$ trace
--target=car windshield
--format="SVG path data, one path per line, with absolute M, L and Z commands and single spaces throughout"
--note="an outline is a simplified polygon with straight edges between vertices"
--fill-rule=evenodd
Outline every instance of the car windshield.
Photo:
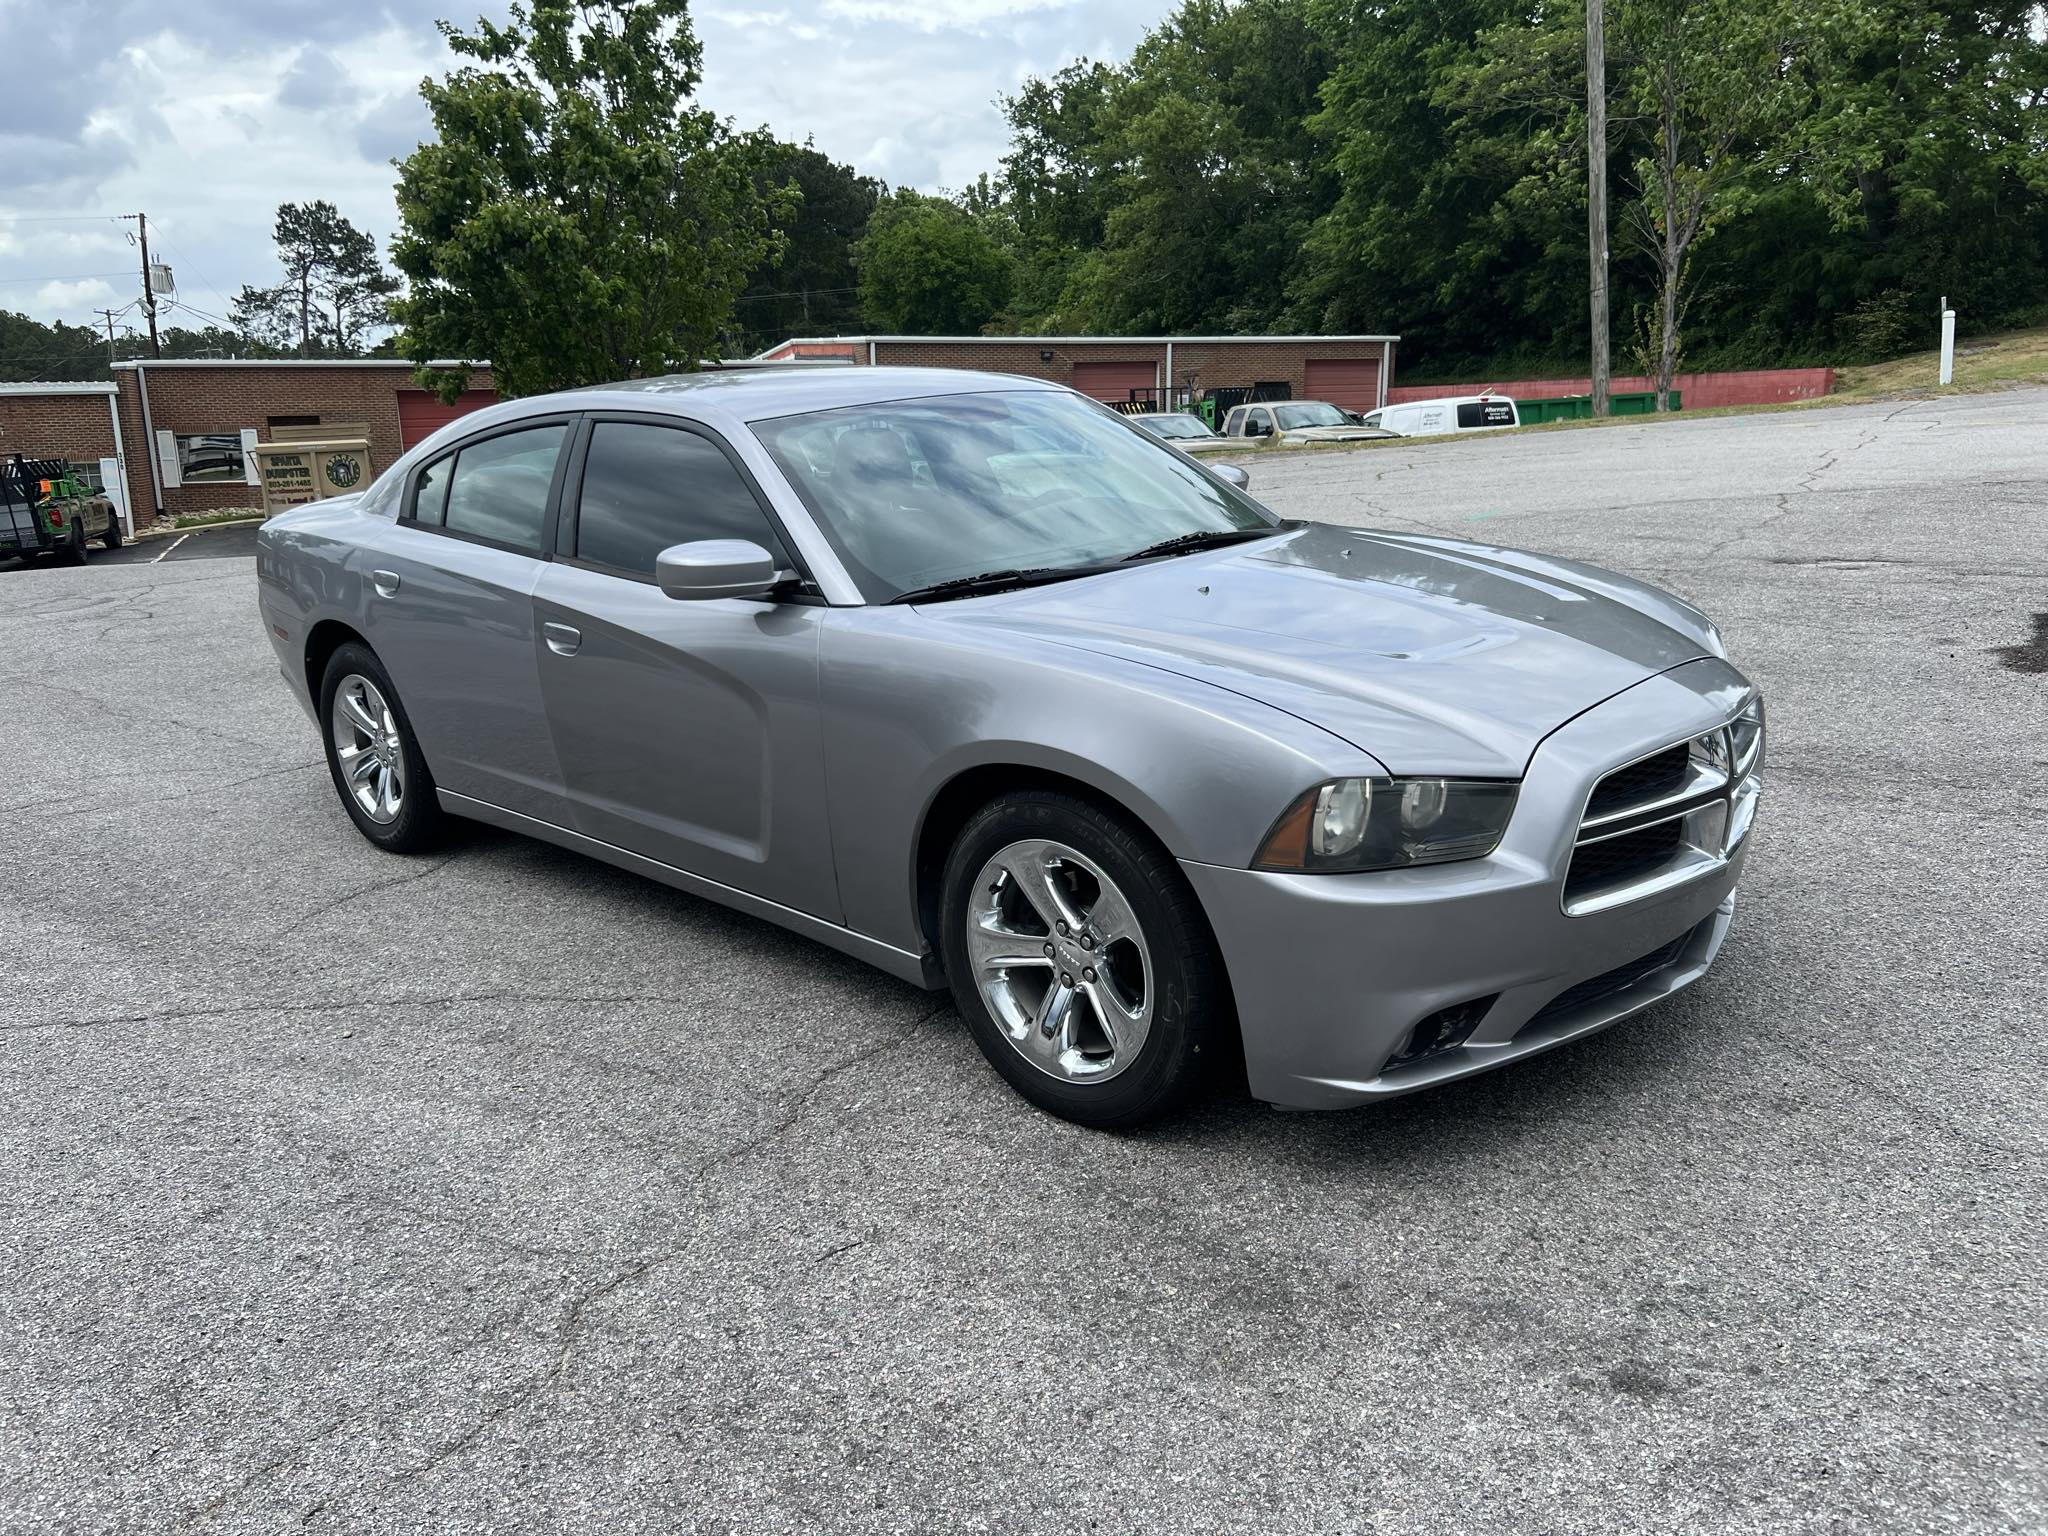
M 1305 402 L 1275 406 L 1275 415 L 1280 430 L 1352 425 L 1351 419 L 1335 406 L 1324 402 Z
M 1088 570 L 1184 535 L 1273 528 L 1277 521 L 1259 505 L 1170 448 L 1130 430 L 1106 409 L 1067 392 L 1023 391 L 979 393 L 855 406 L 757 422 L 751 428 L 806 504 L 869 602 L 881 602 L 935 584 L 994 571 Z
M 1168 438 L 1204 438 L 1214 436 L 1206 424 L 1197 417 L 1180 412 L 1160 415 L 1141 415 L 1130 418 L 1137 424 L 1158 436 Z

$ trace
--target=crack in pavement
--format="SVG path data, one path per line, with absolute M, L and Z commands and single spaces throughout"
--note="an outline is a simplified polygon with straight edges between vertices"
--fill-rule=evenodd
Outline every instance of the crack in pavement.
M 414 1481 L 478 1443 L 490 1429 L 555 1387 L 566 1373 L 587 1313 L 608 1297 L 679 1258 L 682 1249 L 674 1249 L 635 1260 L 572 1298 L 557 1332 L 557 1344 L 552 1364 L 521 1383 L 507 1400 L 485 1413 L 476 1424 L 430 1452 L 424 1462 L 395 1474 L 394 1481 Z M 699 1186 L 713 1174 L 755 1155 L 787 1134 L 804 1116 L 814 1099 L 830 1084 L 858 1067 L 877 1061 L 914 1038 L 923 1028 L 954 1006 L 949 996 L 944 1002 L 912 1018 L 895 1039 L 879 1048 L 862 1048 L 821 1069 L 790 1099 L 785 1111 L 768 1126 L 731 1148 L 704 1160 L 690 1176 L 689 1186 Z
M 540 1005 L 613 1005 L 651 1003 L 685 1006 L 696 1000 L 652 993 L 583 994 L 557 994 L 511 989 L 424 996 L 403 996 L 342 1001 L 258 1002 L 204 1008 L 157 1010 L 135 1014 L 76 1019 L 54 1019 L 0 1026 L 0 1034 L 56 1029 L 83 1029 L 134 1024 L 174 1023 L 257 1014 L 314 1014 L 336 1012 L 359 1014 L 366 1009 L 443 1007 L 480 1002 L 516 1002 Z
M 293 920 L 294 926 L 302 927 L 362 897 L 420 882 L 440 872 L 461 858 L 460 851 L 445 855 L 425 868 L 376 880 L 327 901 Z
M 205 1503 L 194 1507 L 179 1517 L 173 1529 L 184 1530 L 211 1519 L 228 1501 L 270 1475 L 301 1460 L 312 1448 L 342 1431 L 352 1420 L 346 1415 L 336 1419 L 313 1434 L 295 1443 L 289 1450 L 255 1467 L 235 1484 Z

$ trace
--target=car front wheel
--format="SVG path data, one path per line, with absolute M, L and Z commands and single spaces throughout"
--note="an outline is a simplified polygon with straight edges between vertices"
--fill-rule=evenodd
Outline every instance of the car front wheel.
M 327 759 L 333 782 L 352 821 L 367 839 L 390 852 L 421 852 L 437 843 L 444 821 L 429 772 L 396 690 L 378 657 L 365 646 L 352 642 L 337 648 L 324 670 L 320 696 Z
M 1231 1002 L 1216 947 L 1196 898 L 1172 858 L 1137 824 L 1089 801 L 1056 792 L 1032 791 L 1004 795 L 970 820 L 949 857 L 942 898 L 944 961 L 953 995 L 982 1052 L 1011 1085 L 1038 1106 L 1072 1121 L 1101 1128 L 1127 1128 L 1158 1118 L 1183 1104 L 1208 1075 L 1230 1033 Z

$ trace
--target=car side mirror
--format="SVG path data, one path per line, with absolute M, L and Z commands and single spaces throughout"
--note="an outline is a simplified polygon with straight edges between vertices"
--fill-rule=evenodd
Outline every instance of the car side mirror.
M 1232 464 L 1218 464 L 1213 466 L 1214 472 L 1239 490 L 1248 490 L 1251 478 L 1248 471 L 1240 466 Z
M 1245 435 L 1253 437 L 1260 437 L 1270 434 L 1271 428 L 1263 422 L 1253 421 L 1246 424 Z
M 655 577 L 658 587 L 672 599 L 765 598 L 783 579 L 775 560 L 765 548 L 748 540 L 716 539 L 681 543 L 662 550 L 656 558 Z

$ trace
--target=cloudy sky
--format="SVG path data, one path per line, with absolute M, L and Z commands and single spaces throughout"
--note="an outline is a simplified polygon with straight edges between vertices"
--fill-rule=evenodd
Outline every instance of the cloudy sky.
M 95 308 L 124 306 L 138 295 L 131 225 L 109 216 L 146 211 L 154 256 L 173 265 L 183 310 L 161 318 L 195 325 L 224 314 L 238 286 L 276 280 L 269 233 L 277 204 L 325 197 L 383 242 L 395 227 L 390 160 L 409 151 L 428 125 L 416 86 L 450 62 L 432 19 L 502 13 L 499 0 L 0 0 L 0 58 L 9 61 L 0 100 L 0 309 L 98 325 Z M 706 53 L 703 102 L 743 127 L 763 125 L 891 182 L 931 190 L 962 185 L 995 164 L 1006 139 L 994 98 L 1077 57 L 1122 58 L 1171 0 L 696 0 L 691 9 Z

